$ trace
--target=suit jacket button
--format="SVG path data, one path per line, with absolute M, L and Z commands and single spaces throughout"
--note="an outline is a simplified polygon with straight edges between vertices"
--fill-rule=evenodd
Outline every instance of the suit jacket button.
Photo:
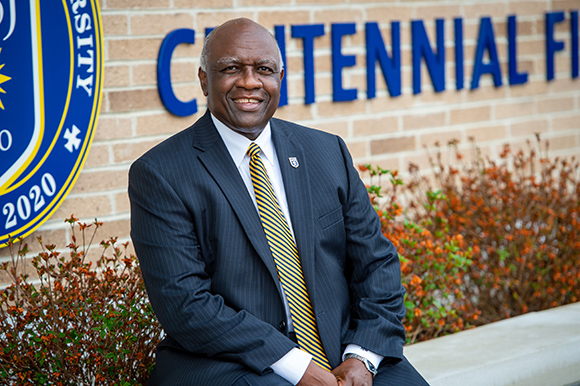
M 285 321 L 281 321 L 279 325 L 280 330 L 283 331 L 285 330 L 287 325 Z

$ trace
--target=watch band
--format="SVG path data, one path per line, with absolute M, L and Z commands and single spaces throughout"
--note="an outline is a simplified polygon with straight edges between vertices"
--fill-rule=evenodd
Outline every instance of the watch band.
M 373 378 L 377 373 L 377 368 L 366 358 L 360 355 L 353 353 L 349 353 L 344 356 L 344 359 L 353 358 L 359 360 L 364 363 L 364 364 L 368 371 L 372 374 Z

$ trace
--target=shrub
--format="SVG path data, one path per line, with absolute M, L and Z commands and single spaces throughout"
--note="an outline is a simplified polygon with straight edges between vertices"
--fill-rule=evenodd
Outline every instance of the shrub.
M 411 167 L 412 181 L 406 188 L 411 195 L 408 215 L 435 235 L 460 235 L 472 254 L 473 264 L 468 266 L 464 291 L 471 303 L 471 310 L 481 310 L 481 317 L 478 323 L 486 323 L 532 311 L 537 311 L 580 300 L 580 193 L 579 166 L 575 159 L 547 158 L 548 142 L 542 143 L 538 136 L 536 145 L 528 144 L 527 150 L 514 152 L 506 144 L 498 162 L 482 158 L 478 149 L 474 146 L 475 160 L 468 162 L 457 149 L 457 142 L 451 142 L 450 147 L 454 165 L 446 165 L 442 160 L 441 149 L 432 161 L 436 169 L 435 178 L 439 190 L 434 190 L 431 183 L 420 175 L 418 168 Z
M 38 277 L 33 279 L 23 272 L 28 247 L 20 241 L 10 240 L 12 263 L 4 263 L 1 268 L 9 274 L 14 283 L 0 292 L 0 383 L 18 385 L 129 385 L 144 384 L 154 363 L 154 348 L 161 338 L 162 332 L 149 304 L 135 256 L 124 255 L 127 244 L 118 247 L 115 237 L 100 243 L 103 250 L 94 268 L 87 258 L 95 233 L 102 223 L 85 224 L 72 217 L 67 219 L 72 231 L 72 243 L 68 245 L 69 255 L 58 251 L 54 245 L 42 246 L 42 251 L 32 258 L 32 264 Z M 82 245 L 77 245 L 76 229 L 80 232 Z M 87 233 L 92 226 L 94 231 L 85 245 Z
M 406 329 L 407 343 L 412 343 L 459 331 L 474 325 L 479 315 L 479 311 L 471 306 L 465 294 L 466 286 L 466 273 L 472 262 L 472 250 L 467 245 L 461 234 L 433 232 L 411 219 L 402 217 L 403 209 L 397 195 L 404 186 L 396 171 L 393 172 L 369 165 L 361 165 L 358 169 L 371 175 L 371 185 L 367 187 L 372 202 L 380 217 L 384 235 L 393 242 L 399 253 L 401 262 L 402 283 L 407 292 L 405 298 L 406 316 L 403 321 Z M 388 175 L 390 182 L 389 188 L 382 188 L 380 178 Z M 379 179 L 378 185 L 373 184 L 375 178 Z

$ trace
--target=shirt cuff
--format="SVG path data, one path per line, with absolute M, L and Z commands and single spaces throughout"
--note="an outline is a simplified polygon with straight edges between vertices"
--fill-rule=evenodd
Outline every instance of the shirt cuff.
M 284 378 L 293 385 L 297 385 L 302 378 L 313 357 L 313 356 L 295 347 L 276 362 L 270 366 L 274 372 L 276 374 Z
M 362 356 L 368 360 L 378 369 L 379 366 L 384 357 L 371 351 L 365 349 L 358 345 L 354 344 L 349 344 L 344 351 L 342 359 L 344 361 L 345 355 L 351 353 L 356 354 Z

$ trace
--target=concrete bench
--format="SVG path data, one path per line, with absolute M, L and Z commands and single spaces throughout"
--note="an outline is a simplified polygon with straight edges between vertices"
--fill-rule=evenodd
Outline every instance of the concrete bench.
M 505 385 L 522 386 L 551 386 L 580 385 L 580 302 L 544 311 L 531 313 L 439 338 L 405 347 L 405 355 L 432 386 L 501 386 Z

